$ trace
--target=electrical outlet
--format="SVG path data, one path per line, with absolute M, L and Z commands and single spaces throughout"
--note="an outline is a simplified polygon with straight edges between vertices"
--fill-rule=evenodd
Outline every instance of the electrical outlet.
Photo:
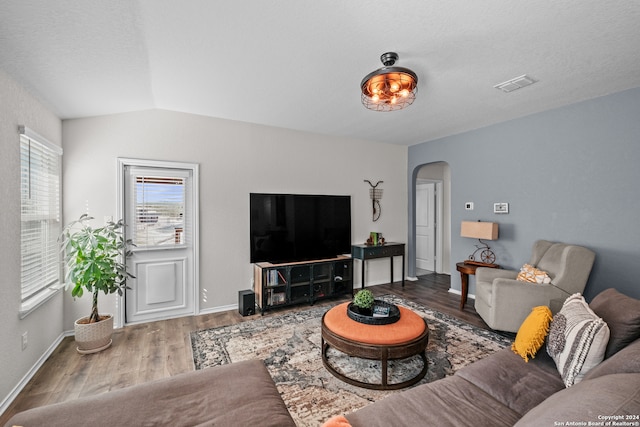
M 28 333 L 26 330 L 22 335 L 22 351 L 23 351 L 27 348 L 28 342 Z
M 474 210 L 474 203 L 472 202 L 466 202 L 465 205 L 465 210 Z

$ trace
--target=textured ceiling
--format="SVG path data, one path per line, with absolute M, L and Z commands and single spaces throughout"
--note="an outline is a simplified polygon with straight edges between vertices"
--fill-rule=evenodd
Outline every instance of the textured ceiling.
M 640 86 L 640 3 L 636 0 L 484 0 L 394 0 L 276 0 L 0 0 L 0 67 L 64 119 L 157 108 L 332 135 L 410 145 L 618 91 Z M 378 58 L 386 51 L 396 51 L 401 55 L 397 65 L 410 68 L 420 76 L 417 100 L 405 110 L 383 113 L 366 110 L 360 103 L 359 83 L 366 74 L 382 66 Z M 539 82 L 506 95 L 492 86 L 525 73 Z

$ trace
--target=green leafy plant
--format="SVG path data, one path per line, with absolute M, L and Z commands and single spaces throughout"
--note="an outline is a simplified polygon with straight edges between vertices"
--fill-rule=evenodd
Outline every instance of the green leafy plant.
M 366 289 L 361 289 L 363 290 L 358 291 L 355 296 L 353 300 L 353 304 L 358 307 L 364 309 L 371 309 L 374 304 L 374 295 L 370 290 Z
M 127 278 L 136 278 L 127 271 L 126 266 L 121 260 L 132 254 L 128 246 L 133 244 L 124 239 L 124 223 L 121 219 L 117 223 L 111 222 L 102 227 L 94 228 L 87 223 L 93 218 L 84 213 L 79 219 L 68 224 L 63 230 L 61 237 L 61 244 L 66 267 L 65 289 L 71 288 L 71 294 L 74 298 L 83 296 L 85 290 L 91 293 L 93 300 L 89 323 L 101 321 L 98 311 L 98 296 L 101 291 L 105 294 L 117 292 L 121 297 L 126 287 Z

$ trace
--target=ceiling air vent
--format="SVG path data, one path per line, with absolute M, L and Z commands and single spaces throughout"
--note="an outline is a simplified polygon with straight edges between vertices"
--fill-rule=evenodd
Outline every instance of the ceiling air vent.
M 506 93 L 508 93 L 527 86 L 531 85 L 537 81 L 526 75 L 522 75 L 496 85 L 494 87 Z

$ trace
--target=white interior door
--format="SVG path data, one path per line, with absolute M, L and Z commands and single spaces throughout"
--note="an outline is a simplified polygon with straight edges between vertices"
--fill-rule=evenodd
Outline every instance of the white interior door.
M 196 289 L 195 256 L 196 243 L 194 230 L 196 223 L 196 189 L 194 185 L 194 170 L 189 168 L 174 168 L 134 165 L 129 164 L 123 167 L 124 205 L 124 215 L 127 226 L 127 238 L 133 241 L 132 255 L 126 262 L 135 278 L 128 281 L 129 288 L 126 292 L 124 305 L 127 323 L 150 321 L 195 314 L 197 302 L 195 296 Z
M 436 237 L 435 233 L 436 229 L 436 210 L 435 183 L 420 183 L 416 185 L 416 267 L 421 270 L 436 271 Z

